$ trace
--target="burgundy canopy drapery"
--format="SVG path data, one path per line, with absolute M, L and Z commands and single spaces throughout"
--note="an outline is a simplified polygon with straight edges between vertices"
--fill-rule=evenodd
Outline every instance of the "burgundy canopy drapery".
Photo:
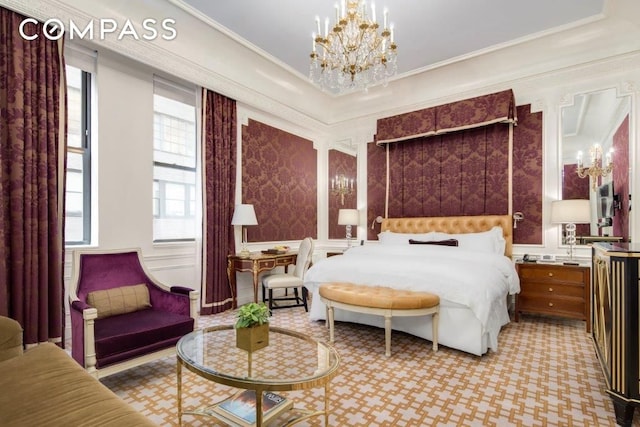
M 62 42 L 47 40 L 40 24 L 27 23 L 26 33 L 40 35 L 32 41 L 21 38 L 18 27 L 26 17 L 0 7 L 0 314 L 16 319 L 24 329 L 23 343 L 28 344 L 50 341 L 61 342 L 63 332 L 63 262 L 64 256 L 63 233 L 64 174 L 66 137 L 65 132 L 65 113 L 66 109 L 64 63 L 62 56 Z
M 235 252 L 234 231 L 231 223 L 235 202 L 236 164 L 236 101 L 203 88 L 203 141 L 202 145 L 203 171 L 203 238 L 202 269 L 201 314 L 205 315 L 218 313 L 231 308 L 233 301 L 226 272 L 227 264 L 227 255 Z
M 517 123 L 515 100 L 512 89 L 504 91 L 463 100 L 380 119 L 377 122 L 376 144 L 380 144 L 404 141 L 420 137 L 436 135 L 485 126 L 496 123 Z

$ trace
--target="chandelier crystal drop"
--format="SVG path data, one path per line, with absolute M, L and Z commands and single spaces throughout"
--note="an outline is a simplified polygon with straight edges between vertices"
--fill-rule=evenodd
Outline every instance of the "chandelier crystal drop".
M 387 84 L 389 78 L 397 73 L 397 46 L 394 40 L 394 27 L 388 24 L 388 11 L 384 9 L 382 31 L 378 33 L 380 27 L 376 19 L 376 11 L 374 3 L 369 6 L 370 15 L 368 15 L 366 1 L 342 0 L 340 6 L 335 6 L 335 23 L 330 27 L 329 18 L 325 18 L 324 33 L 321 29 L 320 17 L 316 17 L 316 31 L 313 35 L 310 70 L 310 80 L 325 90 L 336 93 L 347 90 L 364 89 L 377 84 Z

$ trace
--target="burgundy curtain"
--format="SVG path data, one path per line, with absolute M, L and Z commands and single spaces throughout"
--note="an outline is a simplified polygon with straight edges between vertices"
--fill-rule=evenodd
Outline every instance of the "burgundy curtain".
M 236 164 L 236 101 L 203 88 L 203 147 L 202 151 L 203 165 L 203 254 L 202 269 L 203 277 L 201 293 L 201 315 L 220 313 L 232 307 L 232 295 L 227 276 L 227 255 L 235 252 L 233 227 L 231 223 L 235 202 Z
M 64 70 L 61 45 L 44 37 L 41 25 L 27 24 L 27 34 L 40 34 L 36 39 L 28 41 L 21 37 L 18 28 L 25 17 L 0 7 L 0 314 L 16 319 L 24 327 L 24 344 L 62 340 L 63 324 L 63 203 L 65 147 L 66 139 L 64 130 L 65 116 Z

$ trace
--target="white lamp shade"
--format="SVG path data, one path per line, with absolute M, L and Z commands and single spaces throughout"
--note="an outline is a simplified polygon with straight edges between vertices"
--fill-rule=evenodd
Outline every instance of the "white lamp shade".
M 237 204 L 235 208 L 231 223 L 233 225 L 256 225 L 258 224 L 254 208 L 252 204 Z
M 358 221 L 359 217 L 357 209 L 340 209 L 338 215 L 338 225 L 358 225 Z
M 590 223 L 590 201 L 587 199 L 576 199 L 572 200 L 563 200 L 553 201 L 551 207 L 551 223 L 562 224 L 571 223 L 575 224 L 586 223 Z

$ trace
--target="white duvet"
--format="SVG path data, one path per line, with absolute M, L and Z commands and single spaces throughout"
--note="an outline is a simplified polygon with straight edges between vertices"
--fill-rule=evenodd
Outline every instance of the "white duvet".
M 399 289 L 430 292 L 439 295 L 442 305 L 449 301 L 469 308 L 482 324 L 484 330 L 491 329 L 492 311 L 496 302 L 500 300 L 505 301 L 507 294 L 519 293 L 520 288 L 518 276 L 512 261 L 503 255 L 469 251 L 456 247 L 429 245 L 377 245 L 354 246 L 341 256 L 335 256 L 320 260 L 309 269 L 305 276 L 305 285 L 312 293 L 321 283 L 332 282 L 350 282 L 367 285 L 387 286 Z

